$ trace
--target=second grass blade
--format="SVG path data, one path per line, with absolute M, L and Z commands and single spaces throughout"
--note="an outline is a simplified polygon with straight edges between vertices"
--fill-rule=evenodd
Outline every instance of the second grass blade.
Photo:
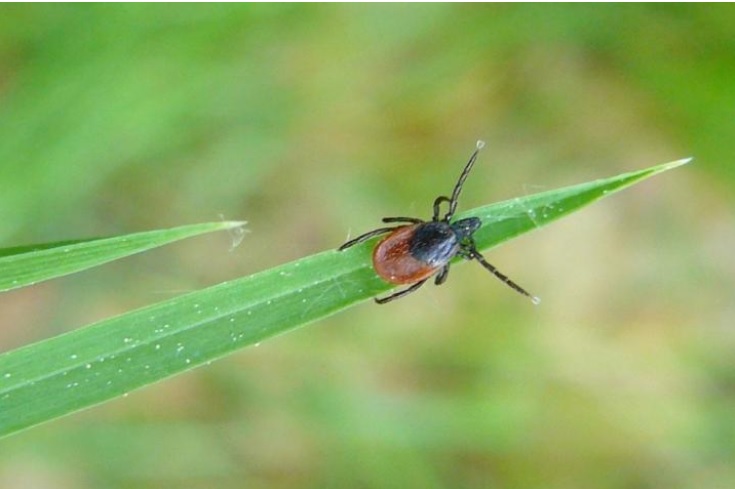
M 117 259 L 177 241 L 186 238 L 215 231 L 242 227 L 243 222 L 214 222 L 210 223 L 197 224 L 112 237 L 44 244 L 40 245 L 0 249 L 0 291 L 6 291 L 86 269 Z

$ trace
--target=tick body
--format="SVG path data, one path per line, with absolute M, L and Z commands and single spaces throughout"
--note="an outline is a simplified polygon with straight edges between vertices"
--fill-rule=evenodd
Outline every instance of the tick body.
M 377 274 L 387 282 L 401 285 L 414 283 L 426 279 L 444 267 L 448 266 L 449 261 L 459 252 L 461 243 L 465 236 L 461 227 L 450 225 L 441 221 L 437 222 L 431 221 L 399 227 L 380 241 L 373 251 L 373 264 Z M 479 227 L 480 219 L 473 218 L 469 220 L 473 227 Z M 464 224 L 467 219 L 458 223 Z
M 477 147 L 465 167 L 454 189 L 451 198 L 441 195 L 434 200 L 433 215 L 430 221 L 409 217 L 383 217 L 383 223 L 404 223 L 397 226 L 379 228 L 359 236 L 343 244 L 339 249 L 340 251 L 379 235 L 387 234 L 376 246 L 373 251 L 373 265 L 376 272 L 382 279 L 391 284 L 411 286 L 383 298 L 375 298 L 376 303 L 382 304 L 406 295 L 418 289 L 430 278 L 435 275 L 435 285 L 441 285 L 448 276 L 450 260 L 457 255 L 469 260 L 477 260 L 480 264 L 513 289 L 538 303 L 539 299 L 531 295 L 486 261 L 476 248 L 472 235 L 481 225 L 480 219 L 474 217 L 452 221 L 458 202 L 459 193 L 477 157 L 479 151 L 485 144 L 478 140 Z M 443 202 L 448 204 L 448 210 L 442 218 L 440 209 Z

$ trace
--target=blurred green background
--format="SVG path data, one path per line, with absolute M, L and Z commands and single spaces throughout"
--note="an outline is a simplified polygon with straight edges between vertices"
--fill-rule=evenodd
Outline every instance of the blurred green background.
M 693 156 L 696 162 L 605 200 L 572 217 L 487 253 L 488 259 L 544 301 L 536 308 L 473 264 L 454 268 L 448 283 L 386 306 L 364 305 L 114 401 L 0 440 L 0 487 L 55 488 L 445 488 L 735 488 L 735 241 L 733 145 L 735 134 L 735 7 L 726 5 L 20 5 L 0 7 L 0 242 L 2 246 L 123 233 L 219 219 L 245 219 L 250 232 L 234 251 L 226 234 L 198 238 L 90 271 L 0 296 L 0 350 L 5 351 L 138 307 L 340 245 L 346 237 L 374 228 L 384 215 L 429 215 L 432 198 L 449 191 L 478 138 L 488 143 L 465 189 L 461 207 L 466 208 Z

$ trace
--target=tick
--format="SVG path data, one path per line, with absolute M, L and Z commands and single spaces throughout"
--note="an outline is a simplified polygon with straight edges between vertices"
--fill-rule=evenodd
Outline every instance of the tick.
M 473 235 L 481 226 L 481 221 L 477 216 L 451 221 L 457 208 L 459 195 L 480 151 L 484 146 L 484 142 L 478 140 L 476 148 L 463 170 L 453 190 L 451 197 L 440 196 L 435 199 L 433 205 L 433 215 L 430 221 L 409 217 L 386 217 L 381 220 L 385 223 L 405 223 L 395 226 L 378 228 L 348 241 L 339 247 L 339 252 L 373 237 L 388 233 L 374 248 L 372 259 L 375 271 L 385 281 L 392 284 L 410 286 L 383 298 L 374 298 L 378 304 L 383 304 L 414 292 L 435 275 L 434 283 L 441 286 L 446 280 L 449 272 L 450 260 L 456 256 L 469 260 L 475 260 L 504 283 L 519 293 L 529 298 L 537 305 L 540 301 L 490 264 L 476 248 Z M 448 204 L 447 212 L 441 217 L 441 207 L 444 203 Z

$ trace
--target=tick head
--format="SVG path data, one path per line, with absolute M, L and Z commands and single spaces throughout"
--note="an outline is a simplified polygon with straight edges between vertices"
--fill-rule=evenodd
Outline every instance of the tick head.
M 471 237 L 473 233 L 479 229 L 481 225 L 481 220 L 476 217 L 472 217 L 459 220 L 450 224 L 457 237 L 460 242 L 467 238 Z

